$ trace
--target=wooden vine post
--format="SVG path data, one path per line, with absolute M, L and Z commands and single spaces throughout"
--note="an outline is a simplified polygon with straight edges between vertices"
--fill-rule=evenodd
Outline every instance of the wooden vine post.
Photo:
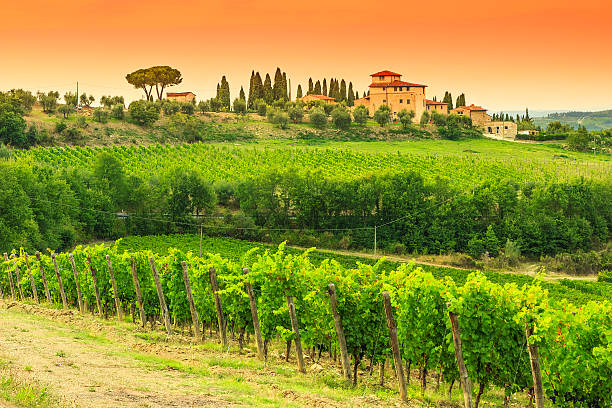
M 91 258 L 92 257 L 88 256 L 87 261 L 92 277 L 96 299 L 97 307 L 99 315 L 99 316 L 103 316 L 101 301 L 97 282 L 97 278 L 96 273 L 91 263 Z
M 118 321 L 123 321 L 123 315 L 117 287 L 115 276 L 110 257 L 107 253 L 106 258 L 107 264 L 110 276 L 113 289 L 114 299 L 115 304 L 116 308 Z
M 201 340 L 200 332 L 199 321 L 192 294 L 189 276 L 187 263 L 183 260 L 181 263 L 183 271 L 183 278 L 186 290 L 189 303 L 192 320 L 194 327 L 194 336 L 197 342 Z
M 16 300 L 14 284 L 12 274 L 10 267 L 9 263 L 8 265 L 9 259 L 7 254 L 5 251 L 4 255 L 4 259 L 7 263 L 7 269 L 9 280 L 10 287 L 12 299 L 14 301 Z
M 135 263 L 135 260 L 132 256 L 131 261 L 131 269 L 133 281 L 139 307 L 140 316 L 141 322 L 142 327 L 144 328 L 146 323 L 146 319 L 140 285 L 137 274 L 137 271 Z
M 169 314 L 162 288 L 160 278 L 157 270 L 155 264 L 153 257 L 149 257 L 149 261 L 151 269 L 154 279 L 158 295 L 160 306 L 164 320 L 167 332 L 168 335 L 172 335 L 172 330 L 170 321 Z
M 211 267 L 209 270 L 209 274 L 211 285 L 213 291 L 219 328 L 219 333 L 220 337 L 223 347 L 227 347 L 228 344 L 227 339 L 225 320 L 223 314 L 222 306 L 219 291 L 218 283 L 215 268 Z
M 39 268 L 45 292 L 46 298 L 48 303 L 52 303 L 52 300 L 50 294 L 46 277 L 46 274 L 42 264 L 41 259 L 40 252 L 37 251 L 35 254 L 37 259 L 39 263 Z
M 337 310 L 337 299 L 335 285 L 333 284 L 328 284 L 328 289 L 334 322 L 336 332 L 340 349 L 342 368 L 344 377 L 350 382 L 351 380 L 351 371 L 348 353 L 340 315 Z
M 532 374 L 534 389 L 536 408 L 544 408 L 544 397 L 541 374 L 540 368 L 539 355 L 539 351 L 537 345 L 533 344 L 530 344 L 529 339 L 533 333 L 533 324 L 525 322 L 525 330 L 528 347 L 530 358 L 530 362 Z
M 292 296 L 287 296 L 287 299 L 292 328 L 295 334 L 295 344 L 298 366 L 298 370 L 303 373 L 306 372 L 303 355 L 300 335 L 299 330 L 297 317 L 294 305 Z
M 247 293 L 249 297 L 250 306 L 251 312 L 256 343 L 258 352 L 258 356 L 261 361 L 265 360 L 265 355 L 262 337 L 259 322 L 256 301 L 251 283 L 245 280 L 245 285 Z M 249 268 L 244 268 L 243 272 L 248 275 L 249 271 Z
M 455 353 L 460 376 L 460 382 L 464 397 L 464 408 L 473 408 L 472 395 L 472 389 L 467 370 L 463 358 L 459 323 L 457 314 L 454 313 L 449 310 L 449 316 L 451 324 Z M 450 303 L 447 303 L 447 307 L 449 307 Z
M 399 347 L 399 343 L 397 335 L 397 330 L 393 314 L 389 293 L 385 290 L 382 294 L 383 302 L 392 349 L 396 374 L 398 380 L 400 399 L 405 402 L 407 401 L 407 392 L 403 368 L 402 360 Z
M 11 255 L 11 256 L 15 265 L 16 279 L 21 301 L 24 301 L 25 297 L 24 296 L 23 287 L 21 283 L 21 278 L 18 264 L 16 258 L 14 254 Z
M 37 303 L 41 303 L 39 301 L 35 283 L 31 270 L 28 257 L 26 252 L 25 257 L 26 265 L 29 275 L 34 299 Z
M 69 258 L 71 265 L 74 277 L 77 294 L 78 307 L 81 313 L 84 313 L 84 307 L 82 299 L 81 292 L 80 282 L 78 277 L 78 273 L 76 267 L 74 259 L 73 254 L 69 254 Z
M 55 254 L 52 254 L 52 259 L 57 280 L 64 309 L 68 309 L 68 305 L 60 273 L 58 267 Z

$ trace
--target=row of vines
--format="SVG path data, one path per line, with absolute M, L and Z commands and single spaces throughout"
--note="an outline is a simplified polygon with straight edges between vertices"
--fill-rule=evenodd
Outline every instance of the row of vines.
M 170 319 L 177 324 L 191 324 L 192 318 L 183 272 L 183 261 L 187 269 L 196 313 L 200 322 L 213 326 L 218 319 L 214 293 L 209 276 L 212 267 L 216 273 L 224 321 L 239 333 L 253 332 L 253 320 L 246 283 L 252 287 L 264 345 L 277 338 L 287 341 L 294 339 L 298 332 L 292 328 L 287 298 L 293 299 L 301 341 L 307 349 L 333 350 L 338 343 L 327 285 L 335 284 L 338 312 L 344 332 L 346 347 L 356 374 L 359 364 L 382 364 L 392 354 L 381 294 L 390 293 L 396 323 L 400 357 L 405 365 L 419 369 L 423 391 L 427 386 L 427 373 L 437 373 L 437 379 L 451 388 L 459 378 L 449 312 L 458 316 L 463 346 L 463 357 L 470 380 L 474 383 L 475 407 L 488 388 L 497 387 L 505 391 L 505 403 L 516 392 L 529 392 L 533 387 L 528 348 L 529 344 L 539 347 L 544 394 L 555 407 L 610 407 L 612 403 L 612 305 L 608 302 L 590 302 L 579 307 L 564 300 L 551 297 L 538 281 L 523 285 L 494 283 L 478 272 L 471 273 L 461 285 L 449 277 L 439 279 L 413 265 L 401 265 L 392 271 L 381 267 L 382 262 L 348 268 L 333 260 L 324 260 L 316 265 L 311 262 L 308 251 L 288 254 L 282 244 L 277 250 L 258 253 L 249 249 L 238 261 L 210 253 L 200 257 L 172 248 L 163 257 L 150 251 L 120 252 L 116 246 L 77 247 L 72 253 L 30 256 L 22 252 L 6 256 L 2 266 L 0 286 L 4 295 L 22 299 L 37 297 L 39 301 L 63 302 L 60 286 L 64 289 L 66 305 L 79 305 L 79 292 L 84 305 L 103 314 L 112 314 L 118 300 L 120 310 L 138 309 L 133 274 L 137 276 L 142 295 L 142 308 L 147 320 L 155 321 L 163 311 L 152 270 L 156 268 Z M 527 342 L 525 333 L 526 322 L 534 329 Z

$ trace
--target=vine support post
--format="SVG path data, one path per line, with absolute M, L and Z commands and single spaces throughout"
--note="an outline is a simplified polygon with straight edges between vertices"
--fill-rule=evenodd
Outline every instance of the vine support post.
M 81 313 L 85 312 L 82 298 L 81 291 L 80 283 L 74 259 L 73 254 L 69 254 L 69 258 L 73 273 L 77 294 L 78 307 Z
M 337 299 L 335 285 L 330 283 L 328 286 L 328 290 L 335 328 L 337 336 L 340 349 L 341 357 L 342 368 L 344 376 L 346 380 L 351 381 L 351 371 L 345 336 L 344 333 L 341 318 L 337 310 Z
M 530 344 L 529 339 L 533 333 L 533 326 L 531 322 L 525 322 L 525 330 L 527 343 L 530 357 L 530 362 L 532 374 L 534 389 L 536 408 L 544 408 L 544 397 L 541 374 L 540 367 L 538 346 L 535 344 Z
M 172 335 L 172 330 L 170 321 L 169 314 L 162 288 L 160 278 L 157 270 L 155 264 L 153 257 L 149 257 L 149 261 L 151 269 L 154 279 L 156 287 L 160 305 L 166 328 L 168 335 Z
M 91 263 L 91 258 L 89 255 L 87 258 L 87 262 L 92 276 L 93 286 L 94 284 L 94 289 L 99 316 L 103 316 L 101 301 L 97 282 L 97 278 L 96 273 Z
M 26 265 L 30 279 L 31 286 L 33 294 L 34 300 L 38 303 L 40 303 L 38 296 L 36 287 L 34 279 L 31 270 L 27 253 L 25 253 L 24 258 L 25 256 Z
M 377 253 L 377 227 L 375 224 L 374 229 L 374 255 L 378 254 Z
M 183 271 L 183 278 L 186 290 L 189 303 L 192 321 L 194 328 L 194 336 L 197 342 L 201 340 L 199 321 L 192 294 L 189 275 L 188 272 L 188 267 L 186 262 L 182 261 L 181 263 Z
M 399 343 L 397 335 L 397 330 L 393 314 L 389 293 L 385 290 L 382 294 L 383 302 L 391 343 L 396 375 L 398 380 L 400 399 L 405 402 L 407 401 L 407 392 L 403 368 L 402 360 L 399 347 Z
M 114 298 L 117 314 L 118 321 L 123 321 L 123 315 L 120 301 L 118 293 L 116 281 L 114 272 L 111 261 L 110 255 L 107 254 L 106 257 L 107 264 L 110 276 L 113 289 Z
M 16 258 L 13 253 L 11 256 L 15 265 L 16 279 L 21 301 L 24 301 L 25 297 L 24 296 L 23 287 L 21 283 L 21 278 L 18 264 Z
M 10 287 L 12 299 L 14 301 L 16 300 L 14 284 L 11 270 L 10 269 L 8 254 L 5 251 L 4 255 L 4 259 L 7 263 L 7 272 L 8 274 Z
M 300 335 L 299 332 L 298 322 L 294 304 L 292 296 L 287 296 L 287 299 L 292 328 L 295 334 L 295 344 L 298 366 L 298 370 L 303 373 L 307 372 L 306 371 L 304 361 Z
M 219 293 L 218 281 L 217 280 L 216 271 L 214 267 L 209 268 L 209 276 L 211 285 L 213 292 L 214 297 L 219 328 L 219 333 L 220 339 L 224 348 L 228 345 L 226 330 L 226 326 L 222 308 L 221 299 Z
M 45 271 L 43 266 L 41 260 L 40 252 L 36 251 L 35 255 L 39 263 L 39 268 L 45 292 L 45 295 L 48 303 L 52 303 L 52 299 L 51 298 Z
M 245 285 L 249 299 L 251 312 L 256 343 L 258 352 L 258 356 L 260 360 L 265 361 L 265 356 L 264 347 L 259 323 L 257 307 L 256 301 L 251 283 L 245 280 Z M 249 274 L 249 269 L 244 267 L 243 271 L 245 274 Z
M 64 288 L 60 273 L 58 268 L 55 254 L 52 254 L 52 259 L 57 280 L 64 309 L 68 309 L 68 305 Z
M 450 319 L 454 345 L 456 358 L 460 376 L 460 382 L 464 397 L 464 408 L 473 408 L 472 395 L 472 389 L 467 370 L 463 359 L 462 346 L 459 323 L 458 319 L 458 315 L 449 310 L 449 317 Z M 451 305 L 448 302 L 447 307 Z
M 135 260 L 132 256 L 131 261 L 131 269 L 133 282 L 136 294 L 139 307 L 140 316 L 141 322 L 142 327 L 144 328 L 146 323 L 146 318 L 144 308 L 141 291 L 139 282 L 135 262 Z

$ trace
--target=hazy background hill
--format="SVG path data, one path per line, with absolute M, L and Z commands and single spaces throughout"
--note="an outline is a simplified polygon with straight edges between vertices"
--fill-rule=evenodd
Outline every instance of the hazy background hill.
M 610 110 L 606 110 L 594 112 L 581 112 L 575 111 L 550 113 L 544 117 L 534 117 L 534 123 L 544 128 L 549 123 L 552 121 L 559 121 L 564 124 L 567 124 L 575 128 L 579 125 L 584 125 L 589 131 L 597 131 L 612 128 L 612 109 Z

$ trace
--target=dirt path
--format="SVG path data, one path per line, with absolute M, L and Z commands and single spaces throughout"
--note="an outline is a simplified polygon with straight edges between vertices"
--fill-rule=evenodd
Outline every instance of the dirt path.
M 293 362 L 284 363 L 276 350 L 270 354 L 280 363 L 271 362 L 267 365 L 256 359 L 250 350 L 242 356 L 235 351 L 223 352 L 212 341 L 199 346 L 192 344 L 190 338 L 178 335 L 167 341 L 161 332 L 142 331 L 131 323 L 102 320 L 70 310 L 66 311 L 0 300 L 0 359 L 3 363 L 0 376 L 9 375 L 26 384 L 41 384 L 66 407 L 136 407 L 140 408 L 253 406 L 312 407 L 396 406 L 397 398 L 391 395 L 383 399 L 351 389 L 328 387 L 324 376 L 311 371 L 307 375 L 297 374 Z M 324 367 L 328 373 L 333 372 L 334 367 Z

